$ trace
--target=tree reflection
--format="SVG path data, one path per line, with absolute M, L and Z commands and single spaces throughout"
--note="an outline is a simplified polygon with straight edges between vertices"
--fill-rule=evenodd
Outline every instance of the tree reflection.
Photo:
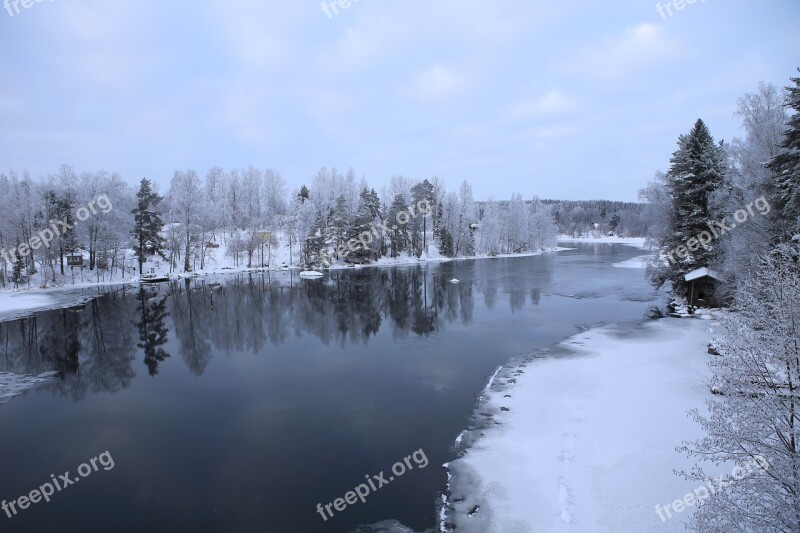
M 141 356 L 150 376 L 158 375 L 161 364 L 170 357 L 166 343 L 176 341 L 183 361 L 192 374 L 202 376 L 215 354 L 262 353 L 267 347 L 284 345 L 291 337 L 314 336 L 327 345 L 367 344 L 384 327 L 389 327 L 393 338 L 434 335 L 451 322 L 468 325 L 473 321 L 476 294 L 489 309 L 505 298 L 513 313 L 540 302 L 542 287 L 550 283 L 553 262 L 543 261 L 528 273 L 528 263 L 492 259 L 485 262 L 447 263 L 430 267 L 330 271 L 322 280 L 300 280 L 296 273 L 256 273 L 235 277 L 222 277 L 213 282 L 193 279 L 127 293 L 123 290 L 110 293 L 79 308 L 45 312 L 26 319 L 0 324 L 0 370 L 28 374 L 57 370 L 61 378 L 45 387 L 53 393 L 81 400 L 89 392 L 116 392 L 131 385 L 135 373 L 131 362 Z M 464 278 L 458 283 L 450 283 L 451 278 Z
M 139 290 L 137 311 L 140 317 L 137 323 L 139 338 L 138 348 L 144 350 L 144 362 L 148 369 L 150 377 L 158 374 L 159 364 L 171 355 L 162 347 L 168 340 L 168 329 L 164 323 L 168 315 L 166 307 L 168 296 L 162 296 L 154 295 L 143 288 Z

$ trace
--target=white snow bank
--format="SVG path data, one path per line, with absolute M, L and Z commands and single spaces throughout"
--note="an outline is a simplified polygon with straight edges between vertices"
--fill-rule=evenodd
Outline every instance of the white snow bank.
M 51 289 L 46 292 L 0 292 L 0 321 L 9 321 L 32 315 L 36 312 L 70 307 L 80 305 L 91 299 L 91 296 L 74 290 L 70 291 L 57 289 Z
M 629 238 L 614 236 L 588 237 L 574 237 L 563 235 L 558 238 L 559 242 L 599 243 L 602 244 L 622 244 L 642 249 L 648 249 L 645 238 Z
M 704 381 L 711 321 L 666 319 L 623 330 L 604 328 L 583 332 L 518 368 L 504 368 L 494 380 L 475 416 L 482 421 L 471 437 L 458 436 L 473 443 L 461 458 L 447 465 L 452 475 L 446 523 L 455 525 L 458 532 L 501 532 L 518 531 L 555 532 L 684 531 L 681 521 L 689 517 L 691 508 L 663 523 L 654 509 L 657 504 L 665 506 L 697 487 L 672 472 L 690 468 L 690 461 L 674 449 L 684 441 L 701 437 L 701 429 L 686 414 L 692 407 L 704 412 L 703 400 L 711 395 Z
M 653 260 L 653 256 L 649 255 L 645 255 L 641 256 L 635 257 L 625 261 L 613 264 L 613 266 L 618 268 L 635 269 L 644 269 L 648 267 Z
M 56 376 L 58 372 L 50 372 L 41 374 L 37 376 L 31 375 L 26 375 L 4 372 L 0 372 L 0 404 L 6 403 L 16 396 L 43 383 L 48 382 Z
M 323 273 L 316 271 L 302 271 L 299 275 L 302 277 L 306 278 L 310 278 L 323 277 L 324 275 Z
M 55 303 L 55 298 L 49 295 L 29 293 L 0 293 L 0 314 L 12 311 L 24 311 L 45 308 Z

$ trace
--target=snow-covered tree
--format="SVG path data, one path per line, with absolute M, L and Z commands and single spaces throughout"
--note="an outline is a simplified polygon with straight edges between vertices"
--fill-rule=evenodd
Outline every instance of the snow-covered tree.
M 158 255 L 163 257 L 164 241 L 161 235 L 163 224 L 159 207 L 163 199 L 153 190 L 151 182 L 143 177 L 138 191 L 136 207 L 131 211 L 134 216 L 134 226 L 132 232 L 135 242 L 135 248 L 134 252 L 139 264 L 139 273 L 142 273 L 143 265 L 147 260 L 149 256 Z
M 783 104 L 783 94 L 775 86 L 762 84 L 756 93 L 746 95 L 739 99 L 737 113 L 746 134 L 744 139 L 734 139 L 730 147 L 733 164 L 726 180 L 723 198 L 725 212 L 732 213 L 759 198 L 774 198 L 774 174 L 765 165 L 780 154 L 787 117 Z M 746 224 L 742 224 L 725 239 L 721 240 L 724 256 L 724 269 L 729 280 L 757 267 L 758 258 L 768 251 L 773 241 L 774 225 L 781 213 L 774 208 L 769 214 L 750 218 Z
M 203 254 L 204 244 L 201 240 L 202 232 L 200 224 L 205 215 L 205 199 L 200 179 L 194 170 L 190 169 L 186 171 L 176 171 L 173 176 L 167 198 L 170 211 L 171 222 L 179 224 L 183 235 L 183 247 L 184 271 L 189 273 L 192 269 L 192 261 L 193 251 Z
M 704 438 L 685 446 L 683 450 L 703 461 L 718 464 L 726 462 L 742 465 L 759 457 L 766 459 L 766 469 L 753 471 L 741 479 L 734 479 L 726 490 L 713 494 L 694 513 L 691 524 L 693 530 L 705 533 L 738 531 L 759 533 L 800 531 L 800 265 L 800 250 L 796 246 L 782 245 L 763 258 L 759 269 L 740 281 L 732 312 L 724 317 L 725 334 L 717 343 L 721 356 L 714 356 L 709 364 L 713 373 L 712 382 L 718 399 L 707 401 L 709 416 L 700 415 L 695 409 L 693 415 L 707 433 Z M 697 482 L 705 482 L 709 477 L 700 464 L 686 475 Z
M 695 245 L 700 235 L 704 233 L 712 235 L 711 225 L 720 221 L 720 212 L 714 204 L 714 198 L 723 183 L 726 169 L 726 157 L 723 148 L 715 143 L 704 122 L 698 119 L 690 133 L 679 137 L 677 152 L 673 154 L 667 180 L 673 206 L 673 217 L 671 230 L 660 244 L 661 261 L 652 273 L 651 280 L 655 286 L 660 287 L 667 282 L 671 282 L 673 289 L 681 294 L 685 288 L 684 274 L 701 267 L 715 266 L 720 256 L 719 241 L 712 239 L 705 239 L 703 246 Z
M 785 133 L 785 139 L 781 146 L 782 151 L 769 162 L 769 169 L 775 173 L 774 199 L 781 223 L 778 227 L 778 237 L 787 238 L 800 233 L 800 76 L 791 79 L 795 85 L 788 88 L 787 106 L 795 112 L 788 121 L 788 129 Z

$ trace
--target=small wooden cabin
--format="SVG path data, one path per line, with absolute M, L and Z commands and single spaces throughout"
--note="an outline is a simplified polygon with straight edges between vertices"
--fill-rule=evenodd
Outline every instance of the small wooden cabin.
M 80 254 L 74 253 L 66 255 L 67 266 L 72 267 L 82 267 L 84 263 L 84 257 Z
M 724 281 L 720 274 L 713 270 L 707 267 L 702 267 L 686 274 L 685 279 L 689 285 L 688 294 L 688 302 L 690 306 L 709 308 L 721 307 L 721 302 L 717 296 L 719 293 L 719 287 Z

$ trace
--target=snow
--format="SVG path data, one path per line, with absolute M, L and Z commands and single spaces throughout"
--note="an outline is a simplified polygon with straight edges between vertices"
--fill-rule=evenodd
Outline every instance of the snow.
M 702 267 L 697 269 L 690 272 L 685 275 L 686 282 L 691 281 L 705 277 L 710 277 L 721 281 L 722 279 L 721 274 L 714 270 L 710 269 L 706 267 Z
M 54 298 L 48 295 L 28 293 L 0 293 L 0 314 L 11 311 L 24 311 L 44 308 L 54 303 Z
M 595 237 L 591 236 L 581 237 L 574 237 L 566 235 L 562 235 L 558 237 L 558 242 L 594 243 L 592 244 L 621 244 L 630 246 L 645 250 L 649 249 L 645 238 L 630 238 L 615 236 L 601 236 Z
M 58 290 L 50 290 L 46 291 L 37 290 L 35 291 L 7 292 L 0 292 L 0 321 L 6 321 L 26 317 L 36 312 L 70 307 L 80 305 L 86 302 L 90 297 L 78 291 Z
M 613 266 L 618 268 L 635 269 L 644 269 L 648 267 L 652 262 L 654 258 L 650 255 L 645 255 L 641 256 L 638 256 L 625 261 L 613 264 Z
M 6 403 L 16 396 L 43 383 L 48 382 L 58 374 L 55 372 L 48 372 L 37 376 L 31 375 L 26 375 L 4 372 L 0 372 L 0 404 Z
M 323 277 L 324 275 L 323 273 L 316 271 L 302 271 L 300 274 L 301 277 L 308 278 L 314 278 Z
M 472 436 L 459 435 L 459 441 L 468 446 L 462 457 L 447 465 L 452 476 L 446 521 L 462 532 L 660 531 L 682 531 L 691 509 L 662 522 L 654 508 L 667 505 L 697 487 L 672 472 L 690 468 L 691 463 L 674 448 L 703 434 L 686 412 L 694 407 L 705 413 L 703 402 L 711 394 L 705 382 L 707 347 L 715 321 L 670 318 L 625 328 L 604 327 L 582 333 L 517 366 L 503 367 L 494 375 L 477 411 Z

